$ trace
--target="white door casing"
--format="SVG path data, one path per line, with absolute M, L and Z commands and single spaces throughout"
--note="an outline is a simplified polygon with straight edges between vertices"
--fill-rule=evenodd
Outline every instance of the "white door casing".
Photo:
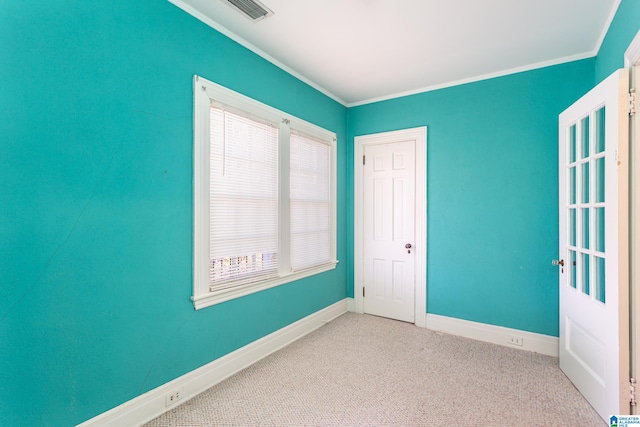
M 630 132 L 629 155 L 631 160 L 630 175 L 630 234 L 631 238 L 630 245 L 630 299 L 631 305 L 630 309 L 631 365 L 631 376 L 637 380 L 640 369 L 640 240 L 640 152 L 638 148 L 640 143 L 640 115 L 637 111 L 638 97 L 638 87 L 640 83 L 640 31 L 638 31 L 625 53 L 625 67 L 630 67 L 630 88 L 635 95 L 636 112 L 630 120 Z M 638 407 L 634 406 L 632 410 L 633 415 L 638 413 Z
M 426 310 L 426 127 L 355 137 L 355 196 L 354 225 L 355 243 L 354 288 L 355 310 L 359 313 L 366 312 L 411 322 L 425 328 Z M 366 283 L 367 299 L 363 298 L 363 287 Z M 367 165 L 363 165 L 363 156 L 367 153 Z M 411 244 L 411 248 L 405 248 L 405 244 Z
M 628 70 L 619 70 L 606 79 L 561 114 L 559 120 L 559 248 L 562 261 L 559 268 L 560 308 L 560 367 L 601 416 L 605 420 L 612 414 L 630 414 L 629 381 L 628 188 Z
M 637 111 L 637 89 L 640 84 L 640 56 L 632 68 L 632 84 L 636 94 L 636 112 L 631 119 L 630 130 L 630 150 L 631 166 L 630 213 L 631 217 L 630 222 L 630 295 L 631 305 L 630 309 L 631 347 L 631 376 L 637 380 L 640 372 L 640 249 L 640 124 L 640 115 Z M 632 414 L 639 414 L 637 405 L 632 408 Z

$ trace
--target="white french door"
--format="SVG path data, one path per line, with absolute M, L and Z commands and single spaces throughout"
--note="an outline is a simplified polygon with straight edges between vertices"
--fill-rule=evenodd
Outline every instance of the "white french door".
M 619 70 L 606 79 L 561 114 L 559 118 L 559 226 L 560 257 L 559 264 L 560 309 L 560 367 L 605 421 L 612 414 L 630 414 L 629 381 L 629 275 L 628 181 L 629 171 L 628 138 L 628 70 Z

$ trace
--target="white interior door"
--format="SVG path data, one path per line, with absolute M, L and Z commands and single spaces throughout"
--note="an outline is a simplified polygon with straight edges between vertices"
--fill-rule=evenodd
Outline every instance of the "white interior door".
M 365 146 L 364 152 L 363 185 L 363 203 L 364 207 L 363 224 L 363 258 L 364 312 L 413 323 L 415 319 L 415 195 L 415 140 Z
M 626 70 L 619 70 L 584 96 L 560 115 L 559 132 L 559 235 L 561 260 L 559 265 L 560 309 L 560 367 L 601 416 L 607 421 L 610 414 L 630 414 L 629 381 L 628 205 L 628 75 Z

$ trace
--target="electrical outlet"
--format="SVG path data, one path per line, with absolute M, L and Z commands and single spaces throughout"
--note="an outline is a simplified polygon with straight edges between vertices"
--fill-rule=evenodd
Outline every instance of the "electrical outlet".
M 507 343 L 512 345 L 523 346 L 523 337 L 509 336 L 507 340 Z
M 172 406 L 182 399 L 184 391 L 184 389 L 180 388 L 166 395 L 165 400 L 166 407 Z

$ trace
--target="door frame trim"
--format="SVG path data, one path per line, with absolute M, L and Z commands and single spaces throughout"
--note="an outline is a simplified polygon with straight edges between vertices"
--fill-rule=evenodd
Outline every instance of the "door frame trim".
M 630 118 L 629 135 L 629 154 L 630 158 L 629 167 L 630 180 L 629 199 L 630 210 L 629 223 L 629 247 L 630 255 L 629 264 L 630 268 L 629 275 L 629 293 L 630 341 L 629 345 L 630 351 L 630 377 L 637 380 L 640 367 L 640 273 L 637 266 L 640 265 L 640 155 L 638 149 L 640 142 L 640 115 L 636 112 L 635 116 Z M 624 66 L 629 69 L 630 89 L 636 89 L 636 105 L 638 96 L 637 92 L 640 85 L 640 31 L 638 31 L 625 52 L 624 57 Z M 639 411 L 637 406 L 632 406 L 630 413 L 637 415 Z
M 427 126 L 419 127 L 354 137 L 354 283 L 355 313 L 364 313 L 363 288 L 363 238 L 364 234 L 362 217 L 364 213 L 363 198 L 363 170 L 362 158 L 366 146 L 411 140 L 415 140 L 415 239 L 415 314 L 415 325 L 424 328 L 426 328 L 427 244 Z

